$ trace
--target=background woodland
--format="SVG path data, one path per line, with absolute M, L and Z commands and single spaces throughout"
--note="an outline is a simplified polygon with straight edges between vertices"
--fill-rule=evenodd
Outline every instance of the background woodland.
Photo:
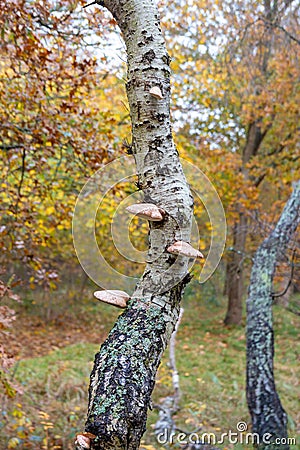
M 2 383 L 0 427 L 0 448 L 67 449 L 84 420 L 88 380 L 93 355 L 116 318 L 118 313 L 93 301 L 92 293 L 95 288 L 79 266 L 72 240 L 72 215 L 78 194 L 91 175 L 113 159 L 126 153 L 130 144 L 130 119 L 125 90 L 126 74 L 125 52 L 116 23 L 104 9 L 97 6 L 84 7 L 85 1 L 0 1 L 0 187 L 1 222 L 0 227 L 0 378 Z M 172 63 L 172 111 L 174 138 L 180 155 L 200 168 L 214 184 L 225 208 L 228 231 L 227 245 L 218 270 L 203 286 L 196 282 L 199 267 L 194 269 L 195 280 L 188 286 L 183 305 L 185 312 L 177 337 L 178 366 L 181 375 L 182 407 L 177 418 L 180 425 L 192 431 L 200 425 L 206 432 L 231 429 L 240 420 L 249 421 L 244 392 L 245 339 L 243 326 L 245 322 L 244 304 L 254 252 L 273 228 L 300 172 L 299 120 L 300 82 L 299 4 L 295 1 L 244 1 L 192 0 L 187 2 L 163 0 L 159 4 L 163 31 Z M 297 373 L 300 290 L 298 233 L 278 265 L 275 280 L 276 291 L 286 293 L 276 299 L 274 310 L 278 346 L 276 352 L 276 377 L 282 401 L 288 413 L 291 434 L 295 435 L 300 419 L 297 415 Z M 129 276 L 140 276 L 144 265 L 125 260 L 113 247 L 110 238 L 110 224 L 118 201 L 138 189 L 133 180 L 130 187 L 119 184 L 107 195 L 97 225 L 97 239 L 110 264 Z M 200 233 L 199 249 L 206 255 L 210 245 L 211 224 L 202 204 L 195 202 L 195 214 Z M 173 388 L 166 355 L 160 369 L 154 397 L 156 403 Z M 141 250 L 147 249 L 147 226 L 133 220 L 130 231 L 132 243 Z M 152 411 L 143 449 L 158 449 L 153 432 L 157 411 Z

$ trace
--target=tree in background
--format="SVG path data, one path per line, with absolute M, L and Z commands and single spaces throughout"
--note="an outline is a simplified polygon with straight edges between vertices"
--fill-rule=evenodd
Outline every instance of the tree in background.
M 257 235 L 265 233 L 259 225 L 263 223 L 272 223 L 287 191 L 299 168 L 299 115 L 297 105 L 299 101 L 299 41 L 297 37 L 299 3 L 294 1 L 225 2 L 195 0 L 184 5 L 179 2 L 163 2 L 163 22 L 173 58 L 175 117 L 179 117 L 177 135 L 184 150 L 195 160 L 201 156 L 203 163 L 203 169 L 216 184 L 226 210 L 231 232 L 227 258 L 226 284 L 229 303 L 225 324 L 239 324 L 242 316 L 243 275 L 245 263 L 258 244 Z
M 274 297 L 273 281 L 278 260 L 285 254 L 287 247 L 291 244 L 293 236 L 300 222 L 300 181 L 295 186 L 292 194 L 285 207 L 275 228 L 259 247 L 255 255 L 251 275 L 249 292 L 247 302 L 247 401 L 252 420 L 252 426 L 253 432 L 258 434 L 260 441 L 259 449 L 288 449 L 287 438 L 287 416 L 282 406 L 275 387 L 273 368 L 274 348 L 274 338 L 272 314 L 272 304 Z
M 66 255 L 69 265 L 74 259 L 70 236 L 71 216 L 77 194 L 88 176 L 117 153 L 128 130 L 128 112 L 124 106 L 123 84 L 106 69 L 116 63 L 108 55 L 106 37 L 114 28 L 115 19 L 83 7 L 84 2 L 49 1 L 43 3 L 19 2 L 1 4 L 1 106 L 1 203 L 3 222 L 0 229 L 2 254 L 1 263 L 7 265 L 8 260 L 22 263 L 17 270 L 27 267 L 31 276 L 31 285 L 54 286 L 58 267 L 63 264 L 58 253 Z M 182 155 L 195 162 L 201 158 L 201 167 L 214 182 L 225 206 L 231 233 L 227 256 L 226 286 L 231 300 L 226 322 L 240 321 L 242 306 L 243 267 L 248 268 L 248 256 L 255 250 L 260 235 L 264 234 L 261 225 L 273 222 L 299 166 L 298 80 L 297 2 L 238 2 L 221 2 L 195 0 L 189 3 L 162 1 L 159 5 L 172 60 L 173 80 L 173 111 L 178 149 Z M 204 235 L 207 227 L 202 208 L 197 206 L 196 213 L 200 219 Z M 253 155 L 249 149 L 254 141 L 259 144 Z M 252 138 L 260 126 L 261 139 Z M 122 74 L 122 60 L 115 73 Z
M 278 166 L 288 172 L 293 168 L 294 162 L 297 158 L 293 150 L 297 148 L 298 127 L 295 108 L 294 97 L 298 90 L 297 85 L 297 54 L 299 50 L 299 45 L 285 29 L 293 22 L 294 8 L 290 3 L 264 0 L 262 13 L 257 15 L 249 25 L 255 31 L 244 29 L 245 37 L 248 41 L 244 48 L 242 36 L 241 49 L 241 55 L 246 64 L 244 69 L 250 72 L 247 89 L 248 93 L 247 104 L 243 105 L 247 122 L 247 131 L 245 143 L 242 147 L 242 159 L 241 170 L 247 183 L 249 179 L 249 187 L 255 190 L 259 188 L 269 170 Z M 233 250 L 227 266 L 227 282 L 229 303 L 225 323 L 230 324 L 240 323 L 242 316 L 243 277 L 243 262 L 245 258 L 247 236 L 248 232 L 247 203 L 243 206 L 243 199 L 241 198 L 237 219 L 233 226 Z
M 1 223 L 0 230 L 1 264 L 8 266 L 7 283 L 12 287 L 10 274 L 16 272 L 29 281 L 30 287 L 41 286 L 47 291 L 54 289 L 65 264 L 71 272 L 74 254 L 70 237 L 71 219 L 76 197 L 82 185 L 91 174 L 117 154 L 122 140 L 128 132 L 129 112 L 123 104 L 123 83 L 106 71 L 113 63 L 104 49 L 105 35 L 115 29 L 116 21 L 103 10 L 82 9 L 86 2 L 56 1 L 37 2 L 25 1 L 4 2 L 0 0 L 1 57 L 0 76 Z M 234 269 L 227 272 L 227 286 L 231 286 L 233 303 L 227 322 L 239 322 L 241 315 L 242 276 L 248 257 L 257 247 L 262 233 L 261 224 L 266 226 L 275 221 L 292 180 L 298 175 L 299 163 L 299 109 L 299 42 L 296 36 L 299 6 L 296 1 L 278 2 L 264 2 L 196 0 L 185 2 L 168 0 L 159 3 L 164 28 L 172 58 L 171 67 L 174 72 L 172 109 L 179 152 L 192 161 L 198 161 L 217 187 L 226 208 L 232 232 L 227 258 Z M 151 123 L 157 125 L 157 130 L 170 120 L 166 107 L 168 99 L 167 56 L 163 68 L 157 69 L 155 56 L 151 61 L 151 35 L 144 32 L 140 48 L 150 52 L 140 64 L 148 73 L 145 85 L 129 74 L 132 118 L 134 126 L 132 148 L 136 153 L 141 186 L 145 188 L 147 200 L 164 204 L 163 192 L 155 194 L 161 188 L 163 175 L 172 167 L 175 175 L 177 162 L 167 126 L 166 141 L 150 143 Z M 121 318 L 109 339 L 116 335 L 118 343 L 122 342 L 124 330 L 134 315 L 138 327 L 145 323 L 150 324 L 148 330 L 157 345 L 156 349 L 162 351 L 165 345 L 159 338 L 168 334 L 176 317 L 180 292 L 173 289 L 167 295 L 168 306 L 175 305 L 170 323 L 168 317 L 161 318 L 159 309 L 145 310 L 133 301 L 123 322 Z M 148 93 L 156 79 L 156 70 L 163 70 L 162 99 L 149 97 Z M 145 298 L 147 302 L 151 276 L 160 263 L 160 258 L 153 265 L 152 258 L 142 280 L 146 283 Z M 162 225 L 152 224 L 151 229 L 151 246 L 154 258 L 158 248 L 166 244 L 154 234 Z M 138 441 L 146 414 L 147 402 L 139 404 L 141 419 L 138 431 L 133 433 Z M 147 374 L 150 387 L 154 385 L 154 373 L 160 355 L 154 354 L 155 360 Z M 87 425 L 92 430 L 97 408 L 98 391 Z M 200 205 L 195 205 L 204 229 L 208 227 Z M 149 142 L 150 153 L 144 160 L 137 157 Z M 172 164 L 166 164 L 165 146 L 172 149 Z M 120 370 L 127 374 L 135 373 L 136 366 L 129 367 L 120 365 Z M 159 337 L 151 328 L 152 319 L 159 324 Z M 162 223 L 170 237 L 173 222 Z M 150 342 L 141 358 L 152 356 Z M 140 115 L 150 114 L 150 123 L 142 123 Z M 145 393 L 141 392 L 132 400 L 139 402 Z M 173 261 L 170 255 L 163 262 L 166 266 Z M 123 68 L 121 61 L 116 70 L 121 75 Z M 120 395 L 123 389 L 123 377 L 118 387 Z M 100 223 L 103 241 L 108 241 Z M 145 178 L 143 172 L 146 166 L 150 168 Z M 117 266 L 119 256 L 116 252 L 114 261 Z M 133 99 L 135 88 L 138 96 L 137 101 Z M 106 226 L 111 218 L 107 213 Z

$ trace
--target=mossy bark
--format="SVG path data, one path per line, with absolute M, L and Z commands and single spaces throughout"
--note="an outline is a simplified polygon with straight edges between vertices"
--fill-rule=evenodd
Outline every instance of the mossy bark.
M 126 310 L 120 317 L 96 356 L 90 384 L 88 417 L 85 430 L 98 436 L 91 445 L 95 449 L 138 449 L 141 437 L 145 430 L 146 418 L 158 366 L 163 352 L 169 340 L 178 318 L 182 293 L 185 285 L 188 281 L 188 259 L 182 256 L 176 257 L 166 252 L 166 248 L 177 240 L 190 241 L 193 200 L 179 161 L 178 154 L 173 142 L 170 120 L 170 76 L 169 59 L 160 28 L 157 8 L 154 0 L 106 0 L 97 2 L 110 11 L 121 29 L 127 50 L 128 66 L 126 86 L 132 121 L 132 151 L 136 164 L 140 187 L 144 193 L 145 202 L 152 203 L 166 210 L 164 221 L 150 224 L 147 265 Z M 163 99 L 151 96 L 150 89 L 155 86 L 160 88 Z
M 287 416 L 281 404 L 275 385 L 273 366 L 274 352 L 274 340 L 272 310 L 272 297 L 273 279 L 278 257 L 283 255 L 300 221 L 300 182 L 298 182 L 291 195 L 274 230 L 258 249 L 255 256 L 251 276 L 249 292 L 247 302 L 247 401 L 252 420 L 253 432 L 258 434 L 260 438 L 259 449 L 270 450 L 289 449 L 287 442 Z

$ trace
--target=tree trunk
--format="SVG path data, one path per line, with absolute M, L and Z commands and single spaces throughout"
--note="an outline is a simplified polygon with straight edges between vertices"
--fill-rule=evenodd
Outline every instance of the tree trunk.
M 227 283 L 228 305 L 227 313 L 224 321 L 225 325 L 239 325 L 242 319 L 243 303 L 242 305 L 243 287 L 243 266 L 245 247 L 247 232 L 247 220 L 244 214 L 240 214 L 239 220 L 235 225 L 233 229 L 233 250 L 227 265 Z
M 243 261 L 247 236 L 247 219 L 244 212 L 240 210 L 239 219 L 234 228 L 233 241 L 234 253 L 228 262 L 228 267 L 226 273 L 229 277 L 227 281 L 228 291 L 228 306 L 226 316 L 224 322 L 227 325 L 239 325 L 242 319 L 243 297 Z M 251 159 L 258 154 L 261 145 L 271 126 L 271 124 L 263 129 L 261 117 L 250 123 L 247 131 L 246 142 L 242 150 L 242 163 L 241 170 L 247 180 L 249 180 L 249 176 L 247 166 Z M 261 77 L 267 80 L 268 74 L 268 63 L 271 51 L 272 42 L 273 28 L 266 24 L 265 29 L 263 46 L 264 48 L 263 62 L 262 66 L 257 68 L 261 72 Z M 274 11 L 271 12 L 269 2 L 266 0 L 264 4 L 265 16 L 267 20 L 273 20 L 273 16 L 277 18 L 277 7 L 274 6 Z M 259 96 L 261 92 L 261 88 L 258 84 L 255 88 L 254 94 Z
M 169 56 L 166 51 L 159 23 L 158 12 L 154 0 L 106 0 L 97 2 L 110 11 L 121 29 L 126 46 L 128 59 L 127 90 L 132 122 L 132 151 L 135 158 L 140 187 L 143 191 L 145 202 L 153 203 L 164 209 L 167 213 L 163 222 L 151 222 L 150 227 L 147 266 L 125 311 L 119 318 L 96 356 L 90 382 L 88 415 L 85 430 L 97 436 L 91 446 L 95 449 L 138 449 L 141 437 L 145 431 L 147 412 L 158 366 L 162 355 L 177 321 L 180 308 L 180 302 L 184 287 L 189 280 L 188 271 L 188 258 L 181 256 L 176 257 L 166 252 L 166 247 L 178 240 L 190 241 L 191 220 L 193 209 L 193 200 L 179 161 L 177 152 L 172 139 L 169 108 L 170 86 Z M 161 99 L 154 96 L 149 92 L 152 87 L 158 87 L 163 95 Z
M 243 281 L 243 264 L 245 253 L 247 234 L 247 218 L 244 212 L 240 212 L 238 220 L 235 224 L 233 230 L 233 252 L 228 262 L 227 273 L 228 278 L 227 282 L 228 302 L 228 306 L 226 316 L 224 322 L 227 325 L 239 325 L 242 319 L 244 282 Z M 256 155 L 267 131 L 263 133 L 259 123 L 254 122 L 249 126 L 246 144 L 243 149 L 242 158 L 242 171 L 246 179 L 248 179 L 248 172 L 246 168 L 247 163 Z
M 274 345 L 272 313 L 272 286 L 277 260 L 283 254 L 297 227 L 300 222 L 300 182 L 298 182 L 289 200 L 286 205 L 274 230 L 262 244 L 257 251 L 254 260 L 247 303 L 247 401 L 252 420 L 253 432 L 258 434 L 260 438 L 260 449 L 288 449 L 287 440 L 287 417 L 276 391 L 273 370 Z M 276 443 L 276 439 L 282 439 L 281 443 Z M 265 435 L 265 442 L 262 441 Z

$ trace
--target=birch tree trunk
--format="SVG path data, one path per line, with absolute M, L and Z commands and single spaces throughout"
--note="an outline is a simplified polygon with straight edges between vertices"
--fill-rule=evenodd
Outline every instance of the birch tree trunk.
M 252 420 L 253 432 L 258 434 L 260 438 L 260 449 L 288 449 L 287 440 L 287 417 L 276 391 L 273 371 L 274 343 L 272 313 L 272 284 L 278 257 L 284 253 L 300 221 L 300 182 L 298 182 L 289 200 L 286 205 L 274 230 L 258 249 L 256 253 L 252 270 L 247 305 L 247 401 Z
M 145 431 L 147 412 L 160 359 L 178 319 L 181 298 L 185 284 L 189 281 L 187 258 L 182 256 L 175 257 L 165 251 L 166 247 L 179 240 L 190 241 L 193 200 L 179 161 L 178 154 L 172 139 L 169 102 L 170 96 L 170 61 L 161 31 L 155 0 L 105 0 L 96 2 L 110 11 L 121 29 L 126 46 L 128 63 L 127 90 L 132 122 L 132 152 L 135 158 L 140 187 L 143 191 L 145 202 L 156 204 L 167 212 L 163 222 L 154 222 L 150 224 L 148 261 L 145 271 L 139 282 L 126 310 L 119 318 L 96 356 L 90 382 L 88 416 L 85 429 L 98 437 L 91 443 L 93 449 L 138 449 L 141 437 Z M 161 99 L 151 95 L 149 90 L 157 86 L 163 95 Z

